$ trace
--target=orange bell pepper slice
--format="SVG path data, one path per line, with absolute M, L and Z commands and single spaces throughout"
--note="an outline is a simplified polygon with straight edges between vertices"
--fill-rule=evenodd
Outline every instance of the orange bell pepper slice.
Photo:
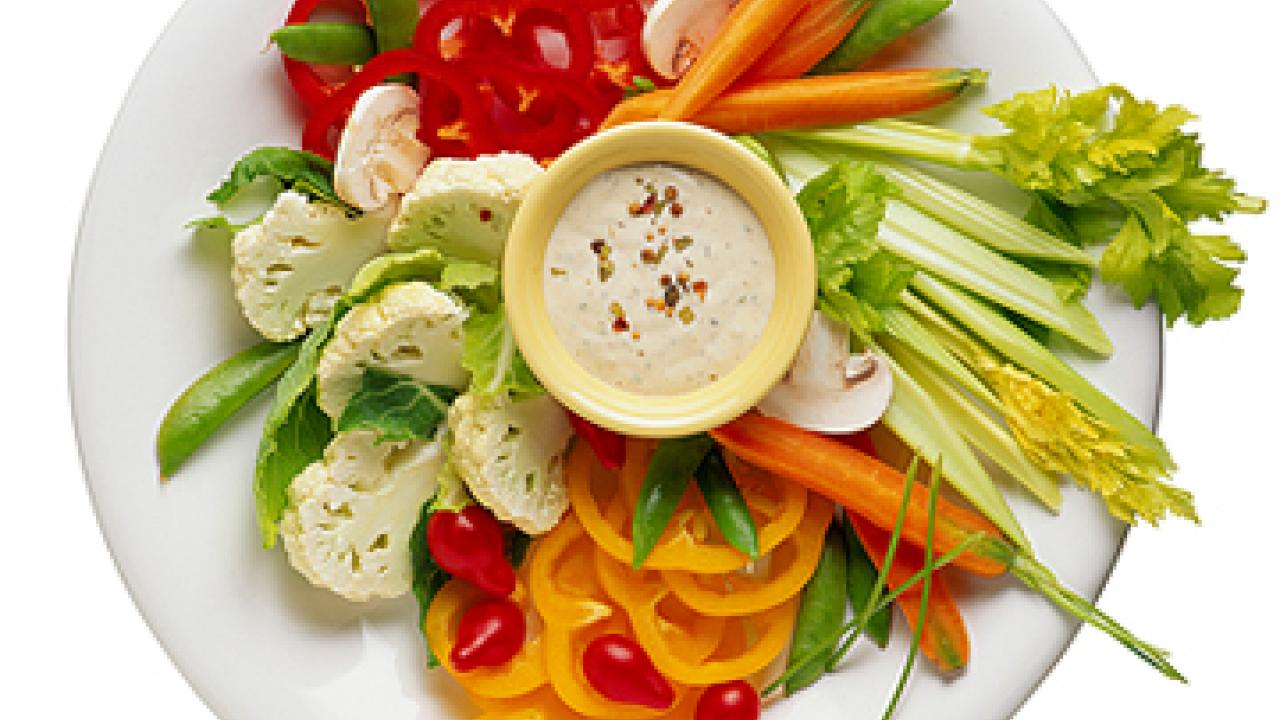
M 603 551 L 597 551 L 596 564 L 600 579 L 606 591 L 627 613 L 637 640 L 660 671 L 667 676 L 695 686 L 707 686 L 748 677 L 766 668 L 784 651 L 791 639 L 797 604 L 795 599 L 788 600 L 774 608 L 758 615 L 731 619 L 727 624 L 723 618 L 705 618 L 684 607 L 663 580 L 660 573 L 648 570 L 638 570 L 619 562 Z M 672 637 L 697 641 L 702 627 L 715 624 L 716 619 L 722 630 L 732 627 L 736 632 L 715 634 L 720 641 L 707 648 L 705 653 L 694 653 L 691 642 L 672 642 Z
M 597 693 L 584 676 L 581 659 L 586 646 L 597 637 L 612 633 L 631 634 L 625 615 L 609 598 L 600 585 L 593 560 L 594 544 L 572 512 L 557 527 L 534 546 L 530 560 L 530 593 L 544 625 L 545 658 L 552 687 L 565 705 L 578 714 L 600 720 L 648 720 L 670 716 L 668 712 L 613 702 Z M 690 694 L 682 678 L 667 677 L 676 693 L 677 706 Z
M 742 573 L 700 574 L 676 571 L 662 571 L 662 577 L 666 585 L 682 603 L 700 614 L 712 617 L 731 617 L 757 614 L 776 607 L 798 596 L 815 571 L 822 553 L 827 528 L 835 507 L 828 501 L 816 495 L 810 498 L 806 515 L 792 537 L 756 563 L 763 570 L 756 576 Z
M 625 466 L 619 474 L 603 468 L 585 445 L 575 446 L 566 465 L 565 474 L 572 506 L 582 526 L 600 548 L 619 562 L 629 563 L 634 555 L 629 537 L 632 510 L 653 450 L 653 443 L 646 441 L 628 440 Z M 695 485 L 691 485 L 669 528 L 645 563 L 645 568 L 713 574 L 734 572 L 750 565 L 750 558 L 721 539 Z M 769 553 L 793 534 L 804 518 L 809 495 L 805 489 L 794 483 L 767 478 L 742 485 L 745 500 L 752 510 L 760 535 L 761 553 Z M 609 517 L 615 506 L 626 512 L 613 512 L 613 522 Z
M 518 655 L 505 665 L 494 668 L 480 668 L 464 673 L 456 671 L 449 658 L 455 643 L 459 620 L 466 611 L 483 598 L 481 592 L 469 584 L 459 580 L 451 580 L 441 590 L 432 602 L 424 622 L 424 630 L 443 667 L 473 696 L 488 698 L 510 698 L 529 694 L 548 682 L 541 634 L 536 633 L 527 639 Z M 522 607 L 528 603 L 528 590 L 522 581 L 511 598 Z

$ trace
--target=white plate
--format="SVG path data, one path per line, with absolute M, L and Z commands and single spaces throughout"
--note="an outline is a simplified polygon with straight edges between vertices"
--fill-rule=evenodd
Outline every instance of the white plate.
M 254 340 L 231 298 L 226 247 L 200 247 L 182 228 L 187 221 L 210 211 L 201 199 L 243 151 L 262 144 L 297 144 L 300 118 L 273 53 L 264 52 L 266 36 L 285 14 L 286 0 L 188 0 L 140 73 L 108 143 L 88 202 L 74 272 L 70 321 L 72 390 L 85 469 L 103 531 L 137 605 L 193 687 L 223 720 L 467 718 L 466 702 L 444 674 L 425 672 L 412 600 L 359 607 L 312 588 L 289 568 L 282 553 L 261 550 L 253 515 L 251 476 L 263 401 L 235 420 L 168 485 L 159 484 L 151 446 L 156 425 L 172 398 L 203 370 Z M 965 611 L 973 639 L 973 663 L 963 675 L 947 681 L 927 669 L 914 676 L 900 717 L 904 720 L 950 717 L 983 720 L 1010 717 L 1064 651 L 1076 628 L 1051 605 L 1007 582 L 970 582 L 963 588 Z M 975 108 L 1014 92 L 1053 83 L 1072 88 L 1090 88 L 1096 81 L 1067 32 L 1041 2 L 966 0 L 921 38 L 914 64 L 985 67 L 994 71 L 991 87 L 946 121 L 975 131 L 986 126 Z M 1069 488 L 1061 517 L 1055 519 L 1012 490 L 1012 502 L 1045 561 L 1070 585 L 1089 597 L 1097 596 L 1124 536 L 1094 499 Z M 1118 349 L 1112 361 L 1085 366 L 1085 372 L 1141 417 L 1152 420 L 1156 411 L 1161 367 L 1159 322 L 1153 312 L 1133 313 L 1113 296 L 1094 295 L 1090 300 Z M 901 622 L 891 652 L 858 654 L 845 672 L 770 710 L 770 718 L 877 718 L 906 647 Z M 1101 687 L 1121 687 L 1124 679 L 1098 678 Z M 1134 659 L 1133 673 L 1151 672 Z

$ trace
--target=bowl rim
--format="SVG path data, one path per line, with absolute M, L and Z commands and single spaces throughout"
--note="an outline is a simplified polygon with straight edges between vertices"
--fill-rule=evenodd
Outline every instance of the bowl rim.
M 565 153 L 529 188 L 513 221 L 503 262 L 503 288 L 508 320 L 514 339 L 531 370 L 551 395 L 573 413 L 600 426 L 628 435 L 655 438 L 688 436 L 723 425 L 751 409 L 787 372 L 807 332 L 817 292 L 814 253 L 807 225 L 790 188 L 767 162 L 733 139 L 709 129 L 686 123 L 655 121 L 630 124 L 590 137 Z M 774 256 L 776 287 L 774 303 L 761 338 L 738 366 L 723 377 L 700 388 L 680 394 L 642 394 L 623 390 L 590 373 L 573 359 L 551 324 L 545 301 L 545 254 L 549 239 L 567 206 L 590 180 L 611 169 L 643 163 L 675 164 L 701 171 L 725 183 L 753 209 L 764 227 Z

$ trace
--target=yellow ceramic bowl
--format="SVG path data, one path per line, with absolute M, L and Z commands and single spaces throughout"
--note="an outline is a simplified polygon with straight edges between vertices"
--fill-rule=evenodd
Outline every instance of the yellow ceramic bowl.
M 624 126 L 590 138 L 567 152 L 530 188 L 513 224 L 504 259 L 504 290 L 508 318 L 517 344 L 535 374 L 552 395 L 575 413 L 599 425 L 628 435 L 659 438 L 687 436 L 722 425 L 752 408 L 783 377 L 802 342 L 813 312 L 816 287 L 814 256 L 806 224 L 790 190 L 767 164 L 732 139 L 706 129 L 683 123 L 653 122 Z M 735 190 L 759 216 L 771 244 L 777 272 L 775 302 L 761 340 L 736 369 L 714 382 L 692 392 L 670 395 L 641 394 L 624 391 L 589 373 L 575 361 L 552 327 L 544 297 L 545 254 L 551 234 L 568 205 L 589 181 L 607 171 L 626 165 L 657 162 L 684 165 L 714 176 Z

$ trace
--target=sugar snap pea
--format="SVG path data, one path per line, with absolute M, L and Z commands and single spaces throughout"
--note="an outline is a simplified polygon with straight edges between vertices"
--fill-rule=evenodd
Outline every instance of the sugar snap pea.
M 719 450 L 713 450 L 706 455 L 696 474 L 696 479 L 705 502 L 720 531 L 730 544 L 753 559 L 759 558 L 759 545 L 758 530 L 745 500 L 742 495 Z
M 247 349 L 216 366 L 191 385 L 173 404 L 166 415 L 157 434 L 156 449 L 162 477 L 168 478 L 230 417 L 273 382 L 294 362 L 299 350 L 299 343 L 283 344 L 264 342 Z
M 794 630 L 792 645 L 788 660 L 788 672 L 790 676 L 786 683 L 786 694 L 793 694 L 815 683 L 826 671 L 828 653 L 813 657 L 816 649 L 830 644 L 830 639 L 840 633 L 845 621 L 847 605 L 847 581 L 848 561 L 844 538 L 841 531 L 833 524 L 828 531 L 823 551 L 817 568 L 803 592 Z
M 273 32 L 271 38 L 283 55 L 294 60 L 309 63 L 337 65 L 364 65 L 377 53 L 373 30 L 365 25 L 353 23 L 324 23 L 318 22 L 287 25 Z
M 633 566 L 641 567 L 663 534 L 695 473 L 715 444 L 708 435 L 698 435 L 686 438 L 665 440 L 659 444 L 649 464 L 633 518 Z
M 894 41 L 931 20 L 950 6 L 953 0 L 875 0 L 854 28 L 839 45 L 813 69 L 812 74 L 831 74 L 855 70 Z
M 411 46 L 420 16 L 419 0 L 366 0 L 379 53 L 397 49 L 407 48 Z
M 841 523 L 848 556 L 847 591 L 849 601 L 856 612 L 866 607 L 878 581 L 879 571 L 866 552 L 846 517 Z M 887 607 L 874 613 L 869 617 L 863 633 L 881 648 L 887 647 L 891 628 L 892 609 Z

